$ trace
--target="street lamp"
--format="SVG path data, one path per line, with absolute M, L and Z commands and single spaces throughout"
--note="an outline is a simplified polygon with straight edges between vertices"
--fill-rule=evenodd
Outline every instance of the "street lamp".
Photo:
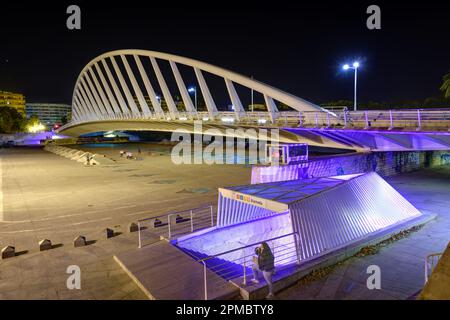
M 198 109 L 197 106 L 197 88 L 195 86 L 191 86 L 193 87 L 188 88 L 188 92 L 192 93 L 193 91 L 194 93 L 195 107 L 196 111 Z
M 357 109 L 357 69 L 358 69 L 360 65 L 359 62 L 354 62 L 351 67 L 349 64 L 347 64 L 343 65 L 343 70 L 354 69 L 354 111 L 358 110 Z

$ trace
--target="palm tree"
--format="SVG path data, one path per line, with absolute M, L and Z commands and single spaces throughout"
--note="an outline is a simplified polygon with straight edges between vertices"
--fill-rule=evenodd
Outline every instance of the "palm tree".
M 445 75 L 444 75 L 443 79 L 443 83 L 441 87 L 440 86 L 440 90 L 444 92 L 445 99 L 446 98 L 450 98 L 450 71 Z

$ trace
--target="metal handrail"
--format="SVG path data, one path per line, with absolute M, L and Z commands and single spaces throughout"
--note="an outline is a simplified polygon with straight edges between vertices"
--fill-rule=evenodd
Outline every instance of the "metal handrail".
M 171 212 L 166 214 L 156 216 L 137 220 L 138 234 L 138 248 L 142 248 L 142 240 L 141 233 L 142 229 L 141 227 L 144 222 L 158 219 L 167 218 L 167 224 L 168 238 L 171 239 L 172 237 L 172 231 L 171 224 L 172 226 L 172 221 L 171 217 L 185 213 L 190 213 L 190 231 L 182 234 L 185 235 L 191 233 L 195 231 L 194 222 L 194 217 L 196 213 L 203 212 L 200 210 L 204 210 L 208 209 L 210 212 L 210 223 L 211 227 L 214 227 L 214 211 L 212 205 L 206 205 L 199 207 L 175 212 Z M 204 221 L 206 220 L 198 218 L 198 221 Z
M 212 206 L 212 204 L 208 204 L 210 205 L 206 205 L 195 208 L 178 211 L 176 212 L 172 212 L 164 214 L 157 216 L 147 218 L 139 219 L 138 222 L 141 222 L 155 219 L 160 218 L 166 217 L 170 215 L 177 214 L 185 213 L 190 211 L 193 210 L 197 210 L 211 208 Z
M 298 234 L 297 232 L 293 232 L 288 234 L 280 236 L 274 238 L 268 239 L 261 241 L 248 245 L 230 250 L 217 254 L 209 256 L 205 258 L 198 260 L 198 262 L 205 261 L 206 261 L 213 258 L 234 252 L 239 250 L 243 250 L 250 247 L 260 244 L 264 242 L 272 241 L 289 236 Z
M 196 261 L 203 264 L 204 290 L 204 294 L 205 300 L 208 300 L 208 287 L 215 284 L 213 283 L 208 283 L 207 274 L 207 269 L 208 269 L 226 279 L 237 278 L 243 275 L 243 285 L 247 285 L 247 267 L 248 257 L 254 256 L 254 253 L 246 254 L 245 250 L 251 247 L 257 246 L 263 242 L 272 242 L 284 238 L 291 236 L 294 236 L 294 241 L 288 244 L 281 244 L 277 247 L 272 246 L 272 252 L 277 263 L 284 261 L 293 260 L 293 258 L 299 262 L 299 250 L 297 240 L 298 232 L 292 232 L 284 235 L 249 244 L 241 247 L 215 254 Z M 231 260 L 209 267 L 207 265 L 208 260 L 236 252 L 241 250 L 243 254 Z M 226 267 L 232 264 L 242 264 L 243 269 L 240 271 L 234 268 L 229 269 Z M 295 245 L 290 250 L 292 251 L 290 257 L 285 247 L 293 244 Z M 285 248 L 280 251 L 276 249 L 284 247 Z M 278 254 L 282 252 L 282 256 Z
M 299 251 L 297 240 L 298 232 L 293 232 L 283 235 L 257 242 L 237 248 L 216 254 L 198 260 L 196 261 L 203 264 L 205 301 L 208 299 L 207 261 L 222 256 L 236 252 L 242 251 L 242 255 L 237 258 L 215 265 L 209 268 L 213 272 L 217 274 L 221 273 L 222 278 L 230 277 L 237 278 L 241 273 L 243 277 L 243 285 L 247 285 L 247 258 L 254 255 L 255 253 L 245 254 L 245 250 L 258 245 L 264 242 L 271 242 L 294 235 L 294 242 L 293 240 L 294 247 L 290 248 L 291 251 L 295 252 L 295 258 L 299 263 Z M 287 249 L 277 250 L 276 249 L 287 246 L 288 244 L 281 244 L 276 247 L 271 246 L 272 252 L 277 262 L 286 261 L 290 258 L 292 259 L 294 255 L 289 257 L 289 252 L 286 252 Z M 242 264 L 242 272 L 235 269 L 229 270 L 227 267 L 230 263 L 235 264 Z M 282 252 L 282 256 L 278 254 Z
M 433 253 L 426 256 L 425 261 L 425 266 L 424 271 L 425 269 L 425 279 L 424 283 L 425 285 L 428 281 L 429 276 L 429 272 L 433 270 L 435 266 L 435 258 L 437 257 L 439 262 L 440 257 L 443 255 L 443 252 L 439 253 Z

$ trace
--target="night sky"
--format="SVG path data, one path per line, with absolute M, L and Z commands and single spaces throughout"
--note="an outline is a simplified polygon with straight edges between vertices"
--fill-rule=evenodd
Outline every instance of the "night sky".
M 2 4 L 0 17 L 0 89 L 25 93 L 28 102 L 55 102 L 70 103 L 74 84 L 79 73 L 86 63 L 98 55 L 111 50 L 130 48 L 154 50 L 172 53 L 208 62 L 250 76 L 315 103 L 341 99 L 352 99 L 353 72 L 344 73 L 340 68 L 343 63 L 358 59 L 362 65 L 359 71 L 359 93 L 361 101 L 391 102 L 420 99 L 439 94 L 442 76 L 450 69 L 450 5 L 440 2 L 391 1 L 387 2 L 312 1 L 308 4 L 276 1 L 266 2 L 252 2 L 232 1 L 185 2 L 182 6 L 173 1 L 149 1 L 143 2 L 123 1 L 120 7 L 117 1 L 111 2 L 74 1 L 69 3 L 46 4 L 42 1 L 32 4 Z M 366 7 L 371 4 L 379 4 L 382 12 L 382 30 L 368 30 L 366 26 Z M 69 4 L 78 4 L 82 11 L 82 30 L 71 30 L 66 29 L 66 9 Z

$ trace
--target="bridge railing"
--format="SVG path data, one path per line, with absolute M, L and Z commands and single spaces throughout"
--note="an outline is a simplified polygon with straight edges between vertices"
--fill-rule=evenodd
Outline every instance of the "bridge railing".
M 270 112 L 246 112 L 237 118 L 235 112 L 220 112 L 212 119 L 208 112 L 178 112 L 176 119 L 168 112 L 163 115 L 146 115 L 142 113 L 125 113 L 94 115 L 87 117 L 79 117 L 78 120 L 62 126 L 60 130 L 75 125 L 87 122 L 100 121 L 122 121 L 126 120 L 139 121 L 158 121 L 181 122 L 198 120 L 218 125 L 238 125 L 261 127 L 272 127 L 326 128 L 353 129 L 371 129 L 375 128 L 392 130 L 397 129 L 407 129 L 418 130 L 427 129 L 449 131 L 450 127 L 450 109 L 403 109 L 399 110 L 377 110 L 351 111 L 339 110 L 330 112 L 316 111 L 299 112 L 295 111 L 283 111 L 275 113 L 272 120 Z

